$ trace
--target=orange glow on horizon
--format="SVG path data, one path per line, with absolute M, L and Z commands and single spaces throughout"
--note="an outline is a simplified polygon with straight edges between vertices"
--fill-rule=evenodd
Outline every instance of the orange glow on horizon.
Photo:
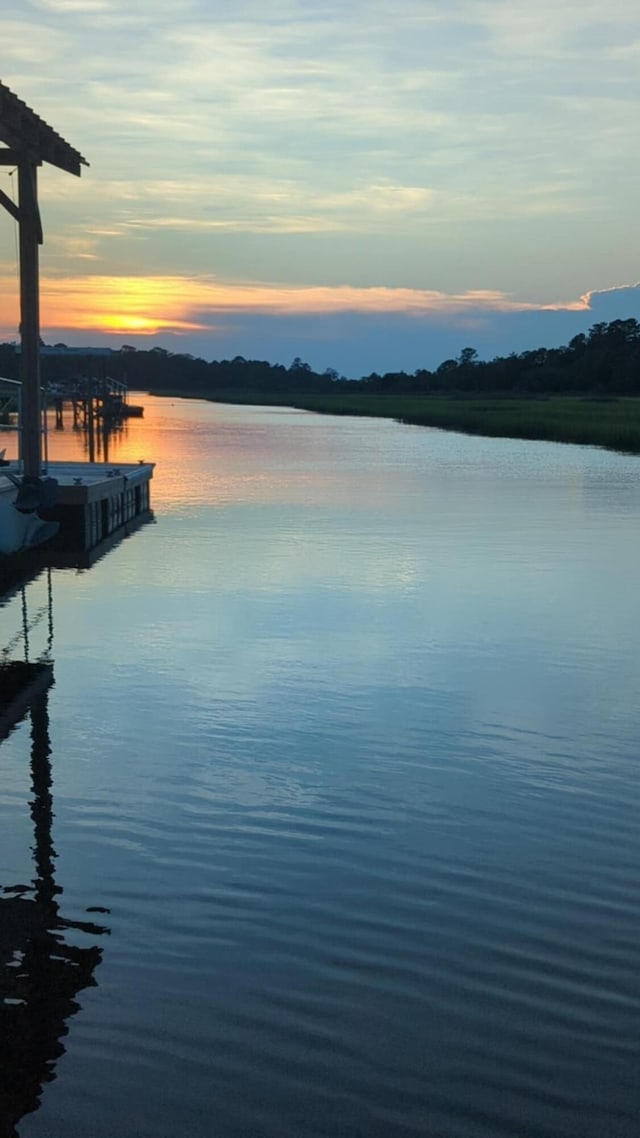
M 110 334 L 127 333 L 150 336 L 163 331 L 181 332 L 205 330 L 208 325 L 189 318 L 193 304 L 189 292 L 189 281 L 181 278 L 165 277 L 130 277 L 89 276 L 80 278 L 44 279 L 41 286 L 41 302 L 43 326 L 64 327 Z
M 452 295 L 435 290 L 405 288 L 336 286 L 297 286 L 250 282 L 220 282 L 213 277 L 88 275 L 62 278 L 41 277 L 41 323 L 44 336 L 49 329 L 113 335 L 153 336 L 162 333 L 215 332 L 221 318 L 233 314 L 270 314 L 276 316 L 329 315 L 343 313 L 378 314 L 401 314 L 418 317 L 480 318 L 500 313 L 536 311 L 590 311 L 592 294 L 562 303 L 537 303 L 517 300 L 498 290 L 475 290 Z M 19 320 L 16 276 L 0 270 L 1 333 L 16 339 Z

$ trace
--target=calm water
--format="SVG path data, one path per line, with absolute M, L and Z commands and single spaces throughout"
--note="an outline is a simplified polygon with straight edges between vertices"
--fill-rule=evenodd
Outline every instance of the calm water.
M 145 418 L 112 445 L 113 460 L 157 460 L 152 497 L 157 519 L 86 572 L 42 574 L 0 610 L 0 650 L 20 659 L 25 613 L 32 659 L 52 645 L 55 681 L 45 706 L 0 745 L 0 915 L 41 910 L 45 927 L 23 936 L 24 956 L 3 965 L 4 991 L 22 967 L 22 995 L 4 1013 L 15 1018 L 34 1001 L 28 1048 L 18 1064 L 5 1038 L 0 1053 L 42 1105 L 16 1124 L 20 1138 L 552 1138 L 638 1138 L 640 1114 L 640 661 L 640 466 L 636 458 L 550 444 L 471 438 L 382 422 L 316 416 L 300 412 L 145 399 Z M 80 439 L 69 431 L 51 438 L 52 454 L 81 456 Z M 48 847 L 46 765 L 50 750 L 53 823 Z M 30 813 L 32 751 L 43 788 Z M 35 879 L 45 902 L 33 904 Z

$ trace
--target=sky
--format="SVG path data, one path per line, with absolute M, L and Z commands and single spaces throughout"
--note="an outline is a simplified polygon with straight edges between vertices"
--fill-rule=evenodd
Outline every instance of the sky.
M 80 179 L 45 164 L 38 177 L 45 240 L 41 252 L 41 326 L 46 343 L 154 347 L 215 359 L 243 356 L 289 365 L 295 357 L 348 376 L 432 367 L 472 345 L 482 358 L 566 342 L 598 321 L 640 316 L 639 209 L 640 11 L 633 0 L 383 0 L 11 0 L 3 0 L 0 16 L 3 68 L 0 79 L 88 160 Z M 15 340 L 19 323 L 16 222 L 0 209 L 0 339 Z M 12 169 L 0 166 L 0 188 L 15 199 Z

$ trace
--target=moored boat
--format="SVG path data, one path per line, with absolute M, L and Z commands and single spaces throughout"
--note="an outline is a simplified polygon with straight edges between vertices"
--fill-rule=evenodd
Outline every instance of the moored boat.
M 12 477 L 0 477 L 0 555 L 11 555 L 42 544 L 57 535 L 60 523 L 44 520 L 37 511 L 50 500 L 56 483 L 52 479 L 23 480 L 19 482 Z

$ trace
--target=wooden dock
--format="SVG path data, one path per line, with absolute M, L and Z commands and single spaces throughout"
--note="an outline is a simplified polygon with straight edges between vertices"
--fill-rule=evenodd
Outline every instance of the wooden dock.
M 127 526 L 150 517 L 150 484 L 154 468 L 152 463 L 125 464 L 66 462 L 49 462 L 45 474 L 58 482 L 55 504 L 51 508 L 42 511 L 42 518 L 60 522 L 60 532 L 54 540 L 56 549 L 81 553 L 93 550 Z M 12 463 L 2 469 L 19 476 L 18 463 Z

